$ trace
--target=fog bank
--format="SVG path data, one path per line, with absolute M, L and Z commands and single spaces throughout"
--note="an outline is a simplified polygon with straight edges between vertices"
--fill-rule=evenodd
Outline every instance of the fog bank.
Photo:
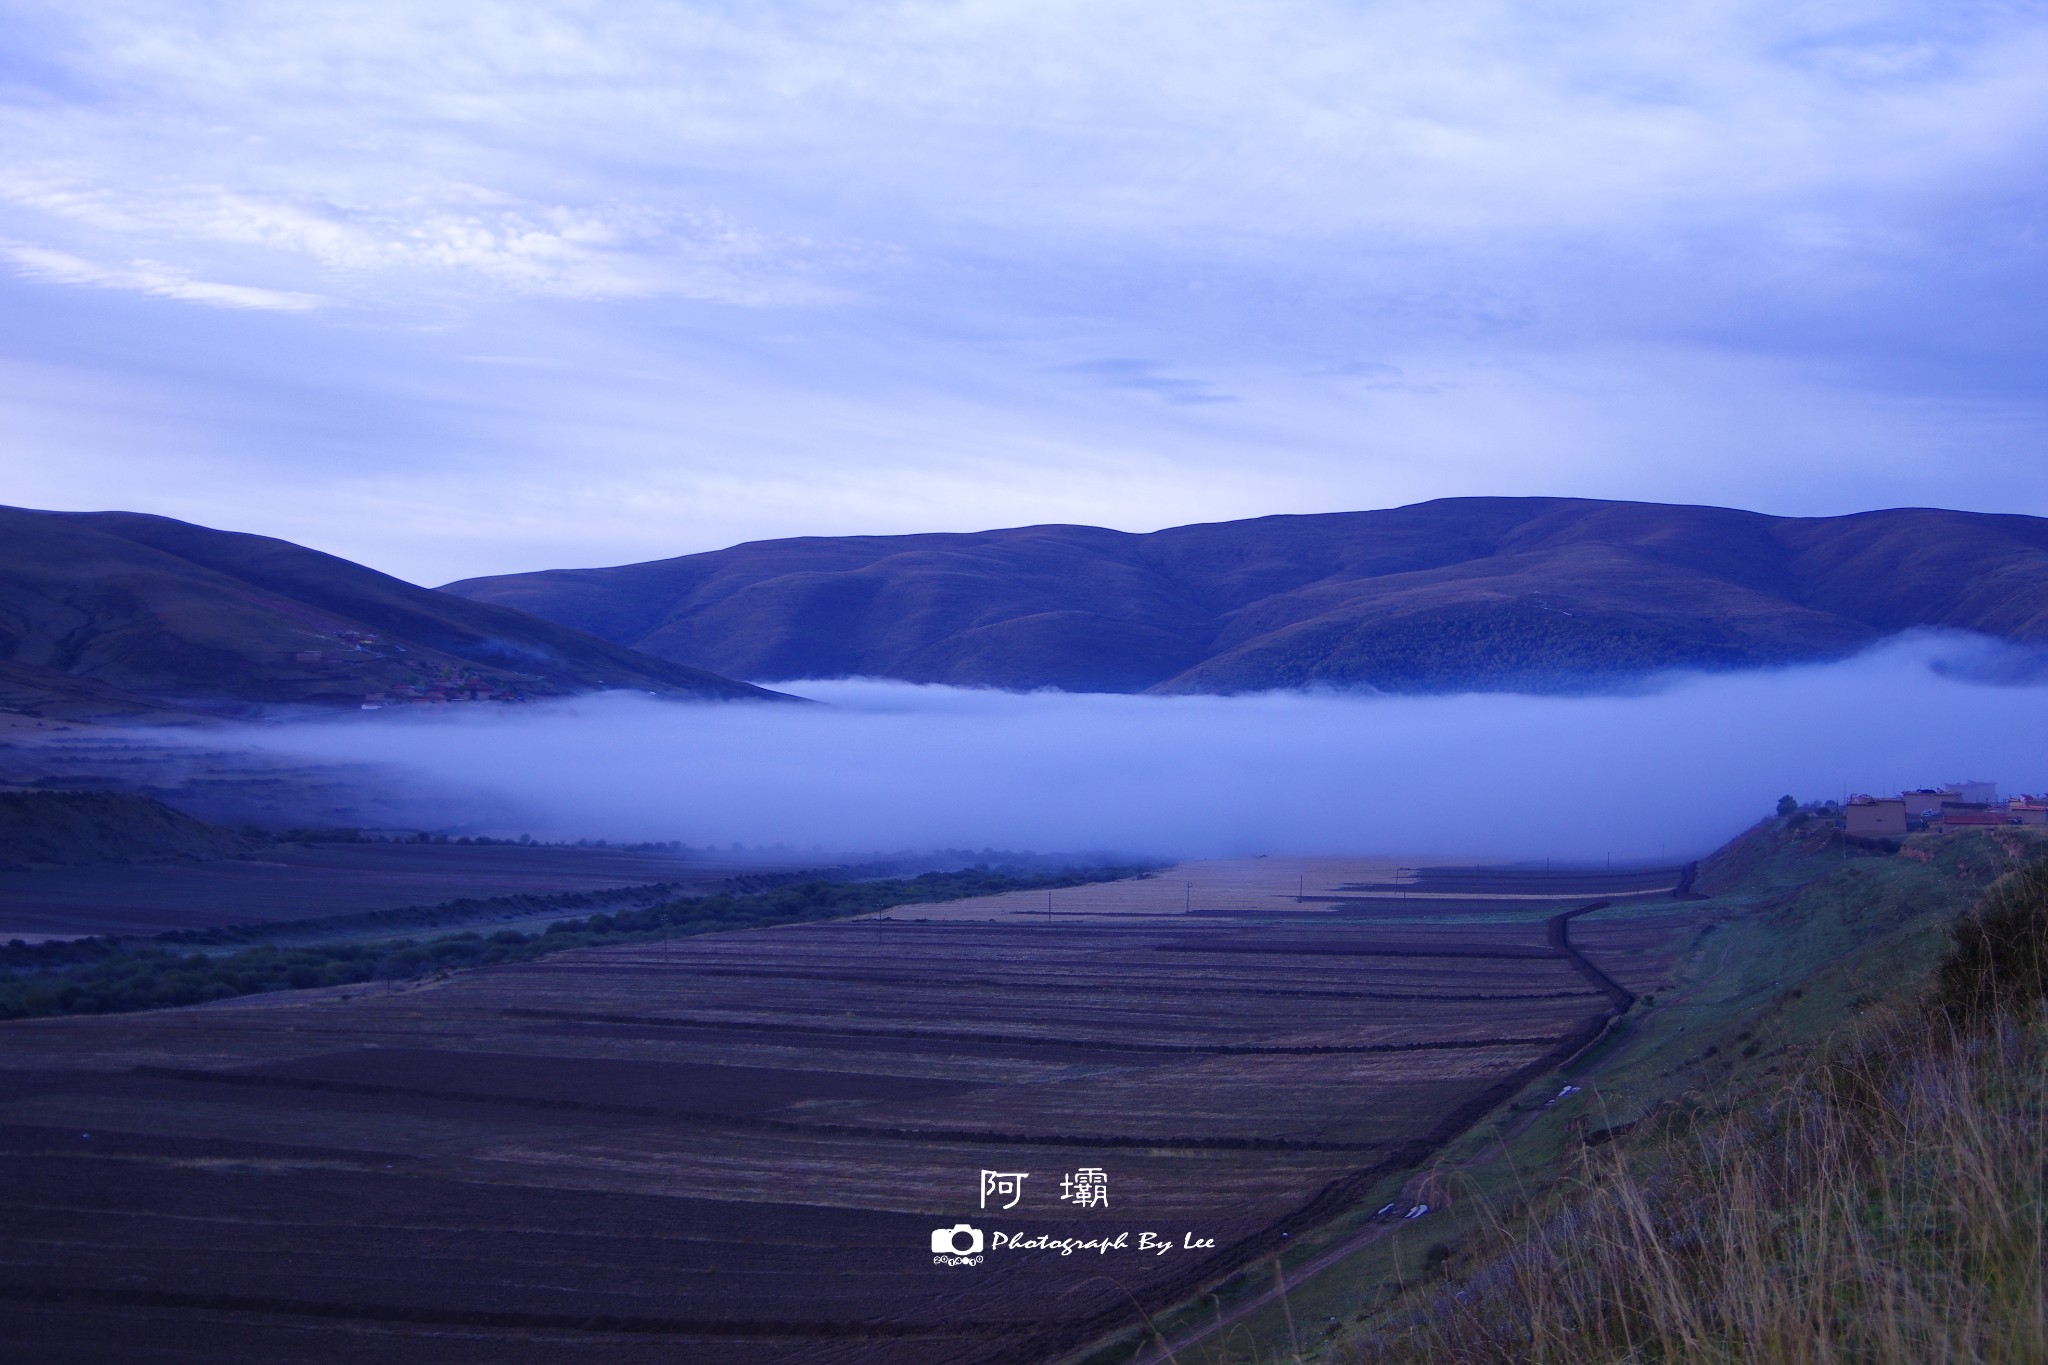
M 2048 789 L 2048 685 L 1987 685 L 1970 678 L 2017 675 L 2010 658 L 1983 644 L 1924 638 L 1895 644 L 1844 663 L 1739 674 L 1668 676 L 1630 695 L 1392 697 L 1302 693 L 1170 698 L 1002 692 L 862 681 L 782 685 L 827 706 L 681 705 L 622 693 L 547 705 L 397 713 L 244 731 L 248 744 L 320 758 L 379 761 L 522 812 L 520 828 L 539 836 L 812 846 L 836 852 L 984 846 L 1184 856 L 1236 856 L 1261 852 L 1635 859 L 1701 854 L 1769 811 L 1780 794 L 1819 799 L 1968 777 L 1995 780 L 2003 791 Z M 451 828 L 483 817 L 450 808 Z

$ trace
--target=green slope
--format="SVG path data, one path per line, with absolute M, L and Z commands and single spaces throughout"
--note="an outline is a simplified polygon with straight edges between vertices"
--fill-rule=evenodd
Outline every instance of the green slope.
M 1909 837 L 1897 854 L 1843 843 L 1828 821 L 1804 814 L 1765 821 L 1702 862 L 1696 884 L 1707 900 L 1636 903 L 1593 912 L 1574 926 L 1633 921 L 1675 925 L 1685 939 L 1673 984 L 1636 1003 L 1605 1042 L 1528 1090 L 1441 1151 L 1428 1170 L 1393 1176 L 1358 1210 L 1309 1236 L 1280 1260 L 1286 1299 L 1250 1314 L 1223 1336 L 1176 1353 L 1181 1365 L 1290 1360 L 1444 1363 L 1535 1359 L 1527 1339 L 1491 1351 L 1450 1330 L 1470 1303 L 1516 1281 L 1517 1257 L 1532 1257 L 1558 1283 L 1608 1272 L 1576 1261 L 1550 1234 L 1591 1212 L 1586 1190 L 1618 1168 L 1643 1189 L 1669 1195 L 1655 1180 L 1696 1132 L 1724 1144 L 1793 1089 L 1813 1086 L 1846 1050 L 1894 1049 L 1901 1065 L 1934 1065 L 1912 1050 L 1939 1038 L 1922 1010 L 1957 921 L 1999 877 L 2048 857 L 2048 835 L 2020 829 Z M 1265 1266 L 1160 1322 L 1169 1339 L 1272 1287 L 1274 1270 Z M 1602 1354 L 1584 1342 L 1585 1354 L 1550 1349 L 1548 1360 L 1825 1359 L 1796 1349 L 1688 1353 Z M 1421 1221 L 1376 1230 L 1370 1210 L 1426 1179 L 1435 1209 Z M 1356 1240 L 1362 1244 L 1310 1278 L 1297 1279 L 1301 1268 Z M 1101 1365 L 1129 1359 L 1137 1343 L 1125 1341 L 1090 1358 Z M 1796 1279 L 1802 1267 L 1786 1263 L 1775 1276 Z M 2048 1067 L 2047 1035 L 2032 1062 Z M 2019 1211 L 2039 1221 L 2040 1198 Z M 1622 1298 L 1626 1275 L 1604 1292 Z M 1582 1089 L 1559 1100 L 1567 1082 Z

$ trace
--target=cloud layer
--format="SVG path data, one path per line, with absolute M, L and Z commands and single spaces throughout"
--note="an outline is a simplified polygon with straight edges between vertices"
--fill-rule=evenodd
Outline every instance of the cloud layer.
M 1634 696 L 1573 698 L 1484 695 L 1408 698 L 1279 693 L 1239 698 L 1024 694 L 867 682 L 798 685 L 825 707 L 683 706 L 618 695 L 544 707 L 443 717 L 400 716 L 249 732 L 247 743 L 322 757 L 379 762 L 478 794 L 495 814 L 510 801 L 537 834 L 870 851 L 996 847 L 1188 857 L 1273 853 L 1648 859 L 1700 856 L 1764 815 L 1784 793 L 1812 799 L 1968 778 L 1996 780 L 2005 791 L 2048 791 L 2048 686 L 1981 686 L 1988 657 L 1972 644 L 1906 642 L 1839 665 L 1716 676 L 1676 676 Z

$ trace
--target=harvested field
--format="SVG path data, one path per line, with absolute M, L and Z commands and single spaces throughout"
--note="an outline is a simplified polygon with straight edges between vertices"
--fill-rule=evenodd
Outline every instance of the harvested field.
M 1685 902 L 1643 900 L 1563 922 L 1579 905 L 1531 873 L 1435 919 L 1427 906 L 1333 913 L 1341 885 L 1388 883 L 1391 865 L 1263 860 L 1193 865 L 1131 882 L 1025 893 L 904 909 L 856 919 L 574 952 L 401 989 L 336 988 L 147 1014 L 32 1020 L 0 1026 L 0 1298 L 24 1348 L 37 1360 L 829 1361 L 899 1365 L 1045 1360 L 1194 1290 L 1349 1205 L 1600 1031 L 1619 993 L 1657 987 L 1688 921 Z M 1160 1234 L 1171 1252 L 994 1249 L 977 1265 L 934 1264 L 931 1231 L 965 1221 L 988 1232 L 1066 1239 Z M 1062 1202 L 1061 1179 L 1089 1167 L 1107 1173 L 1107 1208 Z M 1016 1208 L 980 1207 L 982 1171 L 1028 1172 Z

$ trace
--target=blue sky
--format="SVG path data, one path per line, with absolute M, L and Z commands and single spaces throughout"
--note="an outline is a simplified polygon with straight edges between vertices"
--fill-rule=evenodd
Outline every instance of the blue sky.
M 1195 520 L 1393 505 L 1443 495 L 1548 493 L 1720 503 L 1804 515 L 1919 503 L 2048 515 L 2048 7 L 2014 3 L 1120 3 L 344 4 L 0 3 L 0 500 L 31 506 L 135 508 L 301 540 L 428 583 L 475 573 L 658 557 L 763 537 L 1083 522 L 1140 530 Z

